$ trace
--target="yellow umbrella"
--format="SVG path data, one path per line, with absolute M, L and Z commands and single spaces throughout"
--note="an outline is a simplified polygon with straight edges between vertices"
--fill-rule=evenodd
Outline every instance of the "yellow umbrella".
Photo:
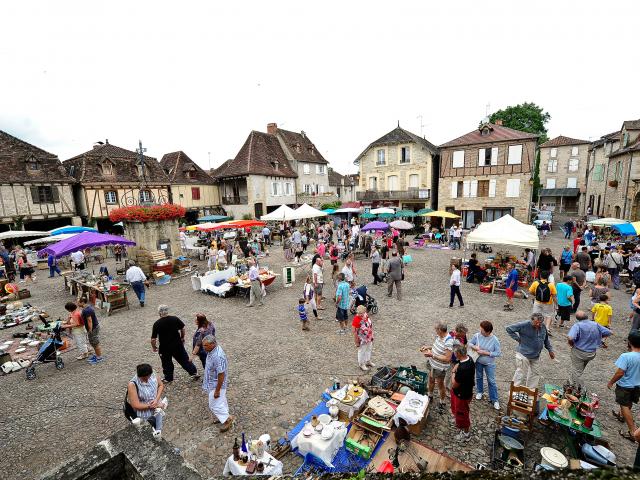
M 461 218 L 460 216 L 450 212 L 444 211 L 432 211 L 434 212 L 424 213 L 420 215 L 423 216 L 430 216 L 434 217 L 451 218 Z
M 189 231 L 193 231 L 196 230 L 197 225 L 190 225 L 185 228 L 185 230 Z

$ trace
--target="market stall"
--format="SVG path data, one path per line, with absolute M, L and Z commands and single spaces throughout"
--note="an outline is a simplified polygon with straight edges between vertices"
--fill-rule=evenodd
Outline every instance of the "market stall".
M 57 258 L 68 255 L 75 251 L 107 245 L 117 245 L 134 246 L 136 243 L 123 237 L 114 235 L 95 233 L 97 232 L 81 232 L 76 235 L 44 248 L 38 251 L 38 257 L 44 257 L 52 253 Z
M 115 311 L 125 308 L 129 310 L 129 306 L 127 293 L 129 288 L 128 284 L 115 281 L 107 276 L 95 275 L 85 270 L 86 271 L 67 271 L 63 273 L 65 287 L 71 295 L 77 298 L 85 296 L 90 303 L 94 304 L 97 308 L 102 309 L 108 316 Z
M 316 209 L 305 203 L 293 211 L 296 220 L 301 219 L 305 219 L 321 217 L 325 217 L 328 215 L 323 211 Z

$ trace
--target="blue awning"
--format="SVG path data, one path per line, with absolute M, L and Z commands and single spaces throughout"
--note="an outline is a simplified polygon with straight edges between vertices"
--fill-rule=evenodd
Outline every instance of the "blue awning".
M 209 215 L 207 216 L 201 217 L 197 219 L 198 224 L 199 223 L 210 222 L 217 222 L 229 219 L 231 218 L 229 216 L 217 215 Z

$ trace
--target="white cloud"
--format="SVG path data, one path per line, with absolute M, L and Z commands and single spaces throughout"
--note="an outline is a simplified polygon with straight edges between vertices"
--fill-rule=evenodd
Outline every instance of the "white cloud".
M 65 158 L 89 149 L 94 141 L 105 138 L 122 147 L 134 149 L 140 137 L 154 157 L 181 148 L 205 168 L 209 151 L 214 166 L 235 155 L 251 129 L 264 131 L 271 120 L 293 131 L 305 130 L 338 171 L 353 170 L 352 162 L 365 146 L 400 123 L 419 135 L 421 114 L 426 137 L 436 145 L 474 129 L 490 102 L 492 111 L 522 101 L 534 101 L 551 113 L 550 133 L 582 138 L 597 137 L 618 128 L 623 120 L 638 118 L 637 63 L 634 59 L 635 21 L 640 15 L 638 2 L 485 2 L 355 1 L 131 2 L 13 2 L 3 7 L 3 27 L 0 31 L 0 55 L 2 59 L 0 127 Z

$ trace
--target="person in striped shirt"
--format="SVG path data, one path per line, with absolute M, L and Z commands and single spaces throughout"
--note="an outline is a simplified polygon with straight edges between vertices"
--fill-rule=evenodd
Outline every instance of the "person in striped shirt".
M 145 420 L 149 422 L 154 429 L 154 437 L 159 437 L 161 434 L 163 419 L 168 404 L 168 400 L 162 397 L 164 390 L 164 384 L 158 381 L 156 376 L 153 372 L 151 365 L 147 364 L 139 364 L 136 369 L 136 375 L 129 382 L 127 392 L 127 401 L 135 411 L 137 417 L 131 421 L 139 425 L 141 421 Z
M 438 386 L 440 400 L 438 407 L 439 413 L 445 413 L 445 405 L 446 393 L 444 382 L 446 374 L 450 367 L 453 350 L 454 339 L 448 332 L 447 324 L 444 322 L 437 322 L 435 326 L 435 339 L 432 347 L 422 346 L 420 350 L 427 359 L 427 366 L 429 375 L 428 384 L 428 397 L 432 400 L 436 382 Z
M 209 394 L 209 408 L 220 423 L 220 432 L 225 432 L 229 430 L 235 421 L 235 417 L 229 413 L 226 391 L 228 383 L 228 365 L 226 355 L 222 347 L 218 345 L 216 337 L 212 335 L 207 335 L 202 341 L 203 346 L 207 354 L 203 383 L 203 390 Z

